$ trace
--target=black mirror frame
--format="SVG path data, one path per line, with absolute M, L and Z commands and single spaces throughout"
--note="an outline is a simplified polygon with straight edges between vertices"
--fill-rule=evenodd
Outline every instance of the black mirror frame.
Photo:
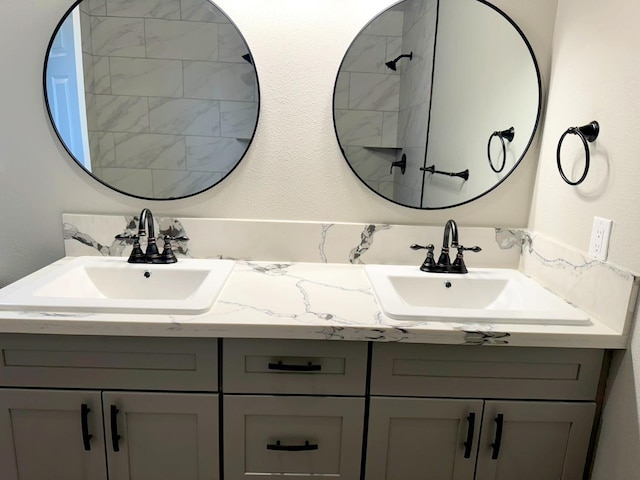
M 397 202 L 383 195 L 371 187 L 358 173 L 353 167 L 346 155 L 338 134 L 336 120 L 336 110 L 334 106 L 332 114 L 334 130 L 339 147 L 342 154 L 349 167 L 360 181 L 370 190 L 380 197 L 388 201 L 400 206 L 417 210 L 442 210 L 461 206 L 467 204 L 487 195 L 494 190 L 506 180 L 520 164 L 528 151 L 538 130 L 541 117 L 543 97 L 542 86 L 542 79 L 538 63 L 531 45 L 521 28 L 503 11 L 486 0 L 476 0 L 495 11 L 511 24 L 518 33 L 524 42 L 531 56 L 537 77 L 538 93 L 538 105 L 535 123 L 530 137 L 520 156 L 506 175 L 505 175 L 490 188 L 478 195 L 462 202 L 447 206 L 433 207 L 425 207 L 408 205 Z M 377 14 L 359 31 L 350 44 L 340 64 L 334 85 L 333 94 L 333 105 L 335 102 L 336 93 L 338 86 L 338 77 L 341 71 L 347 55 L 354 43 L 367 27 L 383 14 L 391 9 L 404 2 L 406 0 L 399 0 Z M 424 182 L 426 174 L 423 169 L 423 175 L 422 184 L 424 187 Z M 429 128 L 427 131 L 427 140 L 429 135 Z
M 261 107 L 260 98 L 261 100 L 259 78 L 258 71 L 255 64 L 253 55 L 245 38 L 241 31 L 229 16 L 211 0 L 202 0 L 209 2 L 215 7 L 228 19 L 230 24 L 233 25 L 247 47 L 255 72 L 257 95 L 257 111 L 255 124 L 249 140 L 243 153 L 232 168 L 220 179 L 208 187 L 196 192 L 184 196 L 164 198 L 155 198 L 138 195 L 118 189 L 105 182 L 96 176 L 81 165 L 63 139 L 54 120 L 53 114 L 50 107 L 49 97 L 47 89 L 47 70 L 50 52 L 56 37 L 64 22 L 76 7 L 85 0 L 75 0 L 73 4 L 67 10 L 57 24 L 52 34 L 47 47 L 44 61 L 42 81 L 45 106 L 49 120 L 60 143 L 76 165 L 85 173 L 103 185 L 114 191 L 129 197 L 153 201 L 167 201 L 183 199 L 204 193 L 218 185 L 231 175 L 246 155 L 255 137 L 255 134 L 259 123 Z

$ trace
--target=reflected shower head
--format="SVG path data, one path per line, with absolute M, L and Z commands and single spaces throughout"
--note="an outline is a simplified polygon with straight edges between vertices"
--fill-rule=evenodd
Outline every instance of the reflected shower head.
M 385 63 L 386 66 L 393 71 L 396 71 L 397 69 L 396 63 L 402 58 L 408 57 L 411 62 L 413 53 L 411 52 L 408 54 L 402 54 L 393 60 Z

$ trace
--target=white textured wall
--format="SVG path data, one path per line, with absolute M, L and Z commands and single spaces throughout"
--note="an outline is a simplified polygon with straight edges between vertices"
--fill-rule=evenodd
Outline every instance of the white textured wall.
M 640 272 L 640 191 L 638 187 L 640 139 L 636 129 L 640 123 L 640 75 L 638 23 L 640 19 L 640 4 L 635 0 L 559 0 L 554 39 L 552 76 L 536 186 L 530 223 L 531 227 L 586 253 L 594 214 L 614 220 L 609 260 L 632 271 Z M 617 354 L 610 377 L 601 433 L 593 478 L 599 480 L 623 480 L 637 478 L 640 471 L 640 429 L 638 420 L 640 375 L 640 332 L 637 328 L 629 351 Z M 558 140 L 567 127 L 585 124 L 594 119 L 601 124 L 601 134 L 592 149 L 592 166 L 587 180 L 580 187 L 570 187 L 562 181 L 557 171 L 555 153 Z M 565 171 L 581 165 L 576 155 L 579 140 L 569 138 L 563 151 Z
M 524 226 L 527 220 L 537 156 L 536 147 L 512 177 L 494 193 L 465 207 L 435 212 L 408 209 L 383 200 L 361 185 L 340 154 L 332 122 L 332 91 L 339 64 L 352 39 L 373 16 L 392 4 L 393 0 L 329 0 L 315 1 L 281 0 L 220 0 L 216 3 L 235 21 L 252 49 L 259 76 L 261 91 L 261 113 L 255 141 L 241 165 L 217 188 L 193 198 L 168 202 L 142 201 L 117 194 L 95 182 L 77 167 L 60 147 L 46 116 L 41 86 L 42 68 L 48 40 L 58 20 L 71 4 L 70 0 L 1 0 L 0 5 L 0 36 L 4 74 L 0 76 L 0 218 L 3 226 L 0 236 L 0 285 L 4 285 L 62 256 L 61 212 L 133 214 L 148 205 L 155 213 L 198 217 L 253 218 L 265 219 L 384 222 L 406 224 L 442 224 L 451 216 L 462 225 Z M 518 20 L 533 42 L 543 65 L 549 63 L 548 47 L 556 0 L 544 0 L 531 7 L 532 15 Z

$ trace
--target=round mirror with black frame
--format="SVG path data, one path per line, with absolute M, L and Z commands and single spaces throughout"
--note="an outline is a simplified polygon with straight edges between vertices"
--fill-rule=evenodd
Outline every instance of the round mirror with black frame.
M 259 84 L 252 56 L 242 35 L 226 14 L 208 0 L 82 0 L 72 5 L 55 29 L 47 50 L 44 68 L 44 92 L 48 113 L 57 135 L 67 151 L 82 168 L 106 186 L 125 194 L 143 199 L 164 200 L 188 197 L 203 192 L 220 182 L 238 165 L 250 146 L 257 124 L 259 112 Z
M 484 0 L 404 0 L 385 10 L 364 27 L 351 44 L 341 64 L 334 89 L 334 125 L 341 150 L 350 167 L 362 182 L 379 195 L 403 206 L 424 209 L 441 209 L 465 204 L 490 192 L 512 172 L 525 155 L 532 141 L 540 119 L 542 95 L 540 73 L 532 48 L 521 29 L 501 10 Z

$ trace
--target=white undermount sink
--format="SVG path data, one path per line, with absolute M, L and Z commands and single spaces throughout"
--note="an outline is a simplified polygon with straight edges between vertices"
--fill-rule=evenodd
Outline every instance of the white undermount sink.
M 570 304 L 518 271 L 508 269 L 470 268 L 468 274 L 430 273 L 422 272 L 418 267 L 393 265 L 366 265 L 365 270 L 379 304 L 386 315 L 393 319 L 422 321 L 535 324 L 562 325 L 587 325 L 591 323 L 588 315 Z
M 235 265 L 232 260 L 202 259 L 179 259 L 178 263 L 165 265 L 159 264 L 129 264 L 124 257 L 89 257 L 76 258 L 42 275 L 37 272 L 0 291 L 0 309 L 9 310 L 153 314 L 195 314 L 207 312 L 213 305 Z

